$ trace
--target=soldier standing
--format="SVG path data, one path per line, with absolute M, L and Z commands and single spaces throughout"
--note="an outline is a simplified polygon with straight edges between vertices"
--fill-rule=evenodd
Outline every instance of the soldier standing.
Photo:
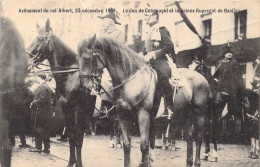
M 54 112 L 53 107 L 53 101 L 52 103 L 53 97 L 53 93 L 51 89 L 47 84 L 45 80 L 47 76 L 43 75 L 45 76 L 40 76 L 43 80 L 39 87 L 38 88 L 35 93 L 34 100 L 31 104 L 32 111 L 31 120 L 31 124 L 33 132 L 33 134 L 35 137 L 35 143 L 36 147 L 35 148 L 40 151 L 42 150 L 42 143 L 44 144 L 44 148 L 43 152 L 48 153 L 50 153 L 50 136 L 52 135 L 53 131 L 53 116 Z

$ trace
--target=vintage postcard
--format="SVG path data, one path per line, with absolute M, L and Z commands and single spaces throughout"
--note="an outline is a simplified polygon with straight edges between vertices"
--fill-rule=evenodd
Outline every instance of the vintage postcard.
M 234 167 L 259 166 L 259 138 L 260 42 L 260 0 L 243 1 L 239 0 L 220 1 L 216 0 L 203 0 L 199 1 L 185 0 L 181 1 L 129 0 L 0 0 L 0 25 L 1 115 L 1 167 L 8 167 L 66 167 L 128 167 L 133 166 L 146 167 L 150 166 L 159 167 Z

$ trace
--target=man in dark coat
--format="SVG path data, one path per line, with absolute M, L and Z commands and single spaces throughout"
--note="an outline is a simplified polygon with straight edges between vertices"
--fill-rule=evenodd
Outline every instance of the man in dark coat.
M 147 23 L 148 23 L 151 28 L 150 32 L 148 32 L 147 37 L 145 41 L 145 46 L 143 54 L 146 61 L 149 61 L 154 68 L 156 69 L 158 76 L 158 86 L 162 89 L 166 104 L 166 108 L 172 112 L 173 102 L 173 92 L 170 82 L 169 84 L 169 79 L 171 76 L 171 71 L 166 54 L 173 55 L 175 54 L 173 42 L 172 42 L 170 34 L 166 27 L 162 26 L 159 25 L 159 15 L 158 11 L 155 11 L 149 18 Z
M 222 105 L 223 108 L 227 102 L 228 104 L 228 108 L 229 114 L 231 114 L 239 118 L 241 118 L 242 114 L 241 110 L 241 106 L 244 92 L 245 92 L 245 86 L 243 80 L 239 62 L 233 59 L 233 51 L 234 53 L 233 47 L 229 44 L 223 48 L 223 55 L 224 59 L 219 61 L 216 66 L 216 70 L 213 76 L 218 83 L 219 85 L 219 89 L 221 93 L 223 101 L 223 107 Z
M 53 117 L 54 113 L 53 104 L 53 93 L 51 89 L 44 80 L 40 86 L 38 88 L 35 93 L 34 100 L 31 104 L 32 111 L 31 120 L 31 124 L 33 132 L 33 134 L 35 137 L 36 150 L 42 150 L 42 141 L 44 145 L 44 149 L 43 152 L 48 153 L 50 152 L 50 136 L 52 135 L 53 131 Z M 46 78 L 42 77 L 40 78 L 44 79 Z
M 16 105 L 11 118 L 10 125 L 10 131 L 9 135 L 12 145 L 15 146 L 15 135 L 19 135 L 21 143 L 22 144 L 18 146 L 22 148 L 26 147 L 30 147 L 26 144 L 26 140 L 25 136 L 27 132 L 28 134 L 29 122 L 28 124 L 30 117 L 30 107 L 29 109 L 30 104 L 33 100 L 33 94 L 29 89 L 25 88 L 23 89 L 18 89 L 16 93 L 18 93 L 19 94 L 13 97 L 15 101 L 19 101 L 19 104 Z M 19 98 L 23 100 L 18 100 Z

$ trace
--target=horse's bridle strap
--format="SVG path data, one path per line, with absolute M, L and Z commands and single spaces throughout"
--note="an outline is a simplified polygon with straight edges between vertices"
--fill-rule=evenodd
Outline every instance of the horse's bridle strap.
M 120 84 L 114 87 L 111 87 L 105 91 L 111 91 L 119 88 L 124 85 L 128 82 L 134 79 L 139 73 L 143 71 L 146 67 L 145 66 L 143 67 L 131 77 Z M 104 91 L 103 93 L 105 93 Z M 102 95 L 102 92 L 101 93 Z

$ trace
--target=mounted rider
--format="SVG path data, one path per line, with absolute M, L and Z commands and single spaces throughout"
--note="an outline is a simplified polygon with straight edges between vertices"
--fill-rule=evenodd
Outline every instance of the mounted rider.
M 224 59 L 220 60 L 217 64 L 215 72 L 213 76 L 214 78 L 218 83 L 221 94 L 223 105 L 224 108 L 225 104 L 228 104 L 228 109 L 229 113 L 239 118 L 241 118 L 242 110 L 241 112 L 241 107 L 243 95 L 245 91 L 245 86 L 243 80 L 239 62 L 235 60 L 234 59 L 233 52 L 234 54 L 234 49 L 232 45 L 228 43 L 227 45 L 222 48 L 223 50 L 223 55 Z
M 158 85 L 162 90 L 166 105 L 167 110 L 168 109 L 169 113 L 172 113 L 173 109 L 173 92 L 172 87 L 169 80 L 171 77 L 171 71 L 166 54 L 171 55 L 171 56 L 175 55 L 174 46 L 173 42 L 172 42 L 170 34 L 166 27 L 159 25 L 159 15 L 158 10 L 155 10 L 149 17 L 147 21 L 147 23 L 150 27 L 150 31 L 147 33 L 147 37 L 145 41 L 145 47 L 143 53 L 144 59 L 150 63 L 155 69 L 157 71 L 158 79 Z
M 119 17 L 118 14 L 116 10 L 112 8 L 108 8 L 108 14 L 104 16 L 98 16 L 102 21 L 102 27 L 98 36 L 100 36 L 113 39 L 122 44 L 124 44 L 124 37 L 122 31 L 119 30 L 116 25 L 122 25 L 116 20 L 120 18 Z M 96 108 L 101 111 L 102 107 L 103 107 L 105 111 L 104 110 L 106 117 L 109 113 L 111 117 L 112 115 L 116 118 L 115 112 L 110 112 L 113 108 L 113 99 L 112 101 L 113 96 L 113 92 L 108 90 L 113 86 L 112 83 L 112 79 L 107 69 L 105 68 L 104 68 L 101 80 L 101 84 L 104 90 L 106 90 L 106 93 L 102 93 L 99 98 L 99 96 L 97 96 L 96 104 Z M 117 135 L 116 147 L 122 147 L 120 141 L 119 127 L 117 123 L 117 121 L 115 121 L 116 123 L 114 127 L 115 127 L 115 132 Z M 110 135 L 109 148 L 113 148 L 115 145 L 113 138 L 113 134 L 112 136 Z
M 98 16 L 101 20 L 102 18 L 102 27 L 99 34 L 97 35 L 104 37 L 114 39 L 118 42 L 124 44 L 124 38 L 123 33 L 119 30 L 117 29 L 116 24 L 121 25 L 117 20 L 115 19 L 119 17 L 115 14 L 116 12 L 113 8 L 109 9 L 109 13 L 107 15 L 103 16 Z M 112 85 L 112 80 L 106 68 L 103 72 L 101 84 L 105 90 L 109 89 Z M 102 94 L 101 97 L 104 102 L 104 100 L 107 101 L 112 102 L 112 99 L 109 97 L 113 97 L 112 96 L 112 92 L 110 92 L 108 91 L 109 96 L 105 94 Z

